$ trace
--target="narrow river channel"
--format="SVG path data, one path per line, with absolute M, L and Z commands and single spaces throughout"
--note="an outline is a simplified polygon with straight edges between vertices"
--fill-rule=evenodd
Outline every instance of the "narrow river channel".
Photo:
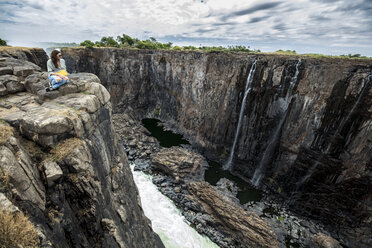
M 162 194 L 152 182 L 152 176 L 146 174 L 140 171 L 134 171 L 134 164 L 131 164 L 131 168 L 135 182 L 138 188 L 141 199 L 142 207 L 146 216 L 151 220 L 153 229 L 160 237 L 166 248 L 217 248 L 219 247 L 207 237 L 200 234 L 190 226 L 186 219 L 182 215 L 180 210 L 173 204 L 171 200 Z

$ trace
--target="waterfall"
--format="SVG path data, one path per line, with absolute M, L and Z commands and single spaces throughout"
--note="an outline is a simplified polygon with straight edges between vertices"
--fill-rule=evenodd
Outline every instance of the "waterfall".
M 163 195 L 152 182 L 152 177 L 140 171 L 134 171 L 134 164 L 131 164 L 131 168 L 134 180 L 137 186 L 141 200 L 141 205 L 146 216 L 151 220 L 153 229 L 159 236 L 166 248 L 198 248 L 202 247 L 209 248 L 216 248 L 219 247 L 208 238 L 208 237 L 201 235 L 190 226 L 177 208 L 170 199 Z
M 224 165 L 223 168 L 225 170 L 230 170 L 235 150 L 239 135 L 244 112 L 245 108 L 246 100 L 247 97 L 249 92 L 251 91 L 252 87 L 251 85 L 253 80 L 253 76 L 255 72 L 256 68 L 256 60 L 255 60 L 250 69 L 246 82 L 245 90 L 240 111 L 237 128 L 235 134 L 234 140 L 233 143 L 228 160 L 227 161 Z
M 288 108 L 293 96 L 292 93 L 293 89 L 296 85 L 297 79 L 299 72 L 299 67 L 301 63 L 301 59 L 297 62 L 296 66 L 296 70 L 294 75 L 291 79 L 289 87 L 287 92 L 286 95 L 283 110 L 284 108 L 283 114 L 273 134 L 270 139 L 268 144 L 264 152 L 258 167 L 257 167 L 251 180 L 251 183 L 257 187 L 258 186 L 263 175 L 263 171 L 266 165 L 269 163 L 272 156 L 275 150 L 277 142 L 280 137 L 280 132 L 284 123 Z

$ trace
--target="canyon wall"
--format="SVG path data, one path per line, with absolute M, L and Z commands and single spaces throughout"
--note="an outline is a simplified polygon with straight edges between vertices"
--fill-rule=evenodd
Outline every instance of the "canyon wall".
M 140 118 L 149 117 L 159 118 L 185 136 L 208 157 L 223 164 L 228 158 L 235 135 L 248 75 L 255 61 L 252 84 L 246 98 L 246 104 L 241 121 L 241 127 L 230 169 L 259 187 L 279 193 L 294 210 L 331 226 L 336 232 L 350 237 L 344 243 L 366 248 L 370 242 L 371 222 L 371 204 L 372 114 L 372 60 L 358 60 L 277 55 L 209 52 L 130 50 L 110 48 L 67 48 L 62 51 L 70 72 L 90 72 L 96 74 L 111 94 L 114 111 L 121 112 L 133 109 Z
M 44 88 L 48 87 L 47 73 L 38 66 L 28 61 L 28 56 L 22 55 L 23 49 L 16 52 L 17 56 L 9 56 L 8 52 L 0 60 L 0 211 L 5 210 L 21 211 L 25 213 L 36 228 L 40 241 L 40 247 L 164 247 L 158 236 L 152 231 L 151 222 L 144 216 L 137 188 L 134 183 L 124 148 L 118 142 L 118 138 L 112 123 L 112 109 L 109 94 L 95 75 L 87 73 L 71 74 L 69 83 L 60 87 L 57 91 L 46 92 Z M 37 50 L 35 57 L 46 63 L 47 56 L 42 49 L 31 49 L 27 52 L 31 54 Z M 38 58 L 38 54 L 45 55 Z

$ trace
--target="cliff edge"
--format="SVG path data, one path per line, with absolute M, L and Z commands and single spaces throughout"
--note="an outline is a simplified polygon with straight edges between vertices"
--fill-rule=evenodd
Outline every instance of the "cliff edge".
M 125 152 L 119 143 L 111 121 L 112 111 L 109 94 L 95 75 L 87 73 L 71 74 L 69 83 L 60 87 L 59 91 L 45 92 L 47 85 L 47 74 L 39 66 L 27 61 L 27 54 L 46 54 L 40 49 L 31 49 L 26 52 L 18 51 L 16 56 L 9 56 L 9 53 L 0 52 L 0 199 L 0 209 L 7 210 L 16 207 L 27 215 L 37 230 L 41 247 L 164 247 L 158 236 L 152 230 L 151 223 L 144 215 Z

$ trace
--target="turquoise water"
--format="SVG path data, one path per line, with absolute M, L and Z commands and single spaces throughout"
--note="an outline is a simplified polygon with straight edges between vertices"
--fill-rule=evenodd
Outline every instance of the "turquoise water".
M 238 192 L 237 197 L 242 205 L 249 202 L 256 202 L 261 200 L 262 196 L 261 192 L 257 190 L 248 183 L 238 177 L 233 175 L 227 170 L 223 170 L 221 165 L 217 163 L 212 161 L 207 161 L 210 167 L 206 170 L 205 175 L 205 181 L 209 182 L 210 184 L 215 185 L 222 178 L 226 178 L 236 183 L 240 190 Z M 150 131 L 151 135 L 157 139 L 162 147 L 166 147 L 179 146 L 182 144 L 189 144 L 189 142 L 183 138 L 183 136 L 179 134 L 176 134 L 170 131 L 165 131 L 161 125 L 158 125 L 162 122 L 157 119 L 143 119 L 142 122 L 146 129 Z
M 143 119 L 142 122 L 145 128 L 149 130 L 152 136 L 156 138 L 159 142 L 162 147 L 166 147 L 168 148 L 174 146 L 179 146 L 182 144 L 191 144 L 186 140 L 184 139 L 182 135 L 173 133 L 174 132 L 169 131 L 165 131 L 162 126 L 158 126 L 161 122 L 160 120 L 154 119 Z
M 242 205 L 243 204 L 250 202 L 255 202 L 260 201 L 262 197 L 262 193 L 258 190 L 253 187 L 242 179 L 238 177 L 233 175 L 227 170 L 223 170 L 222 166 L 219 164 L 215 162 L 208 160 L 208 163 L 210 167 L 206 170 L 205 175 L 205 181 L 209 182 L 210 184 L 215 185 L 222 178 L 226 178 L 236 183 L 239 189 L 237 196 L 237 197 Z

